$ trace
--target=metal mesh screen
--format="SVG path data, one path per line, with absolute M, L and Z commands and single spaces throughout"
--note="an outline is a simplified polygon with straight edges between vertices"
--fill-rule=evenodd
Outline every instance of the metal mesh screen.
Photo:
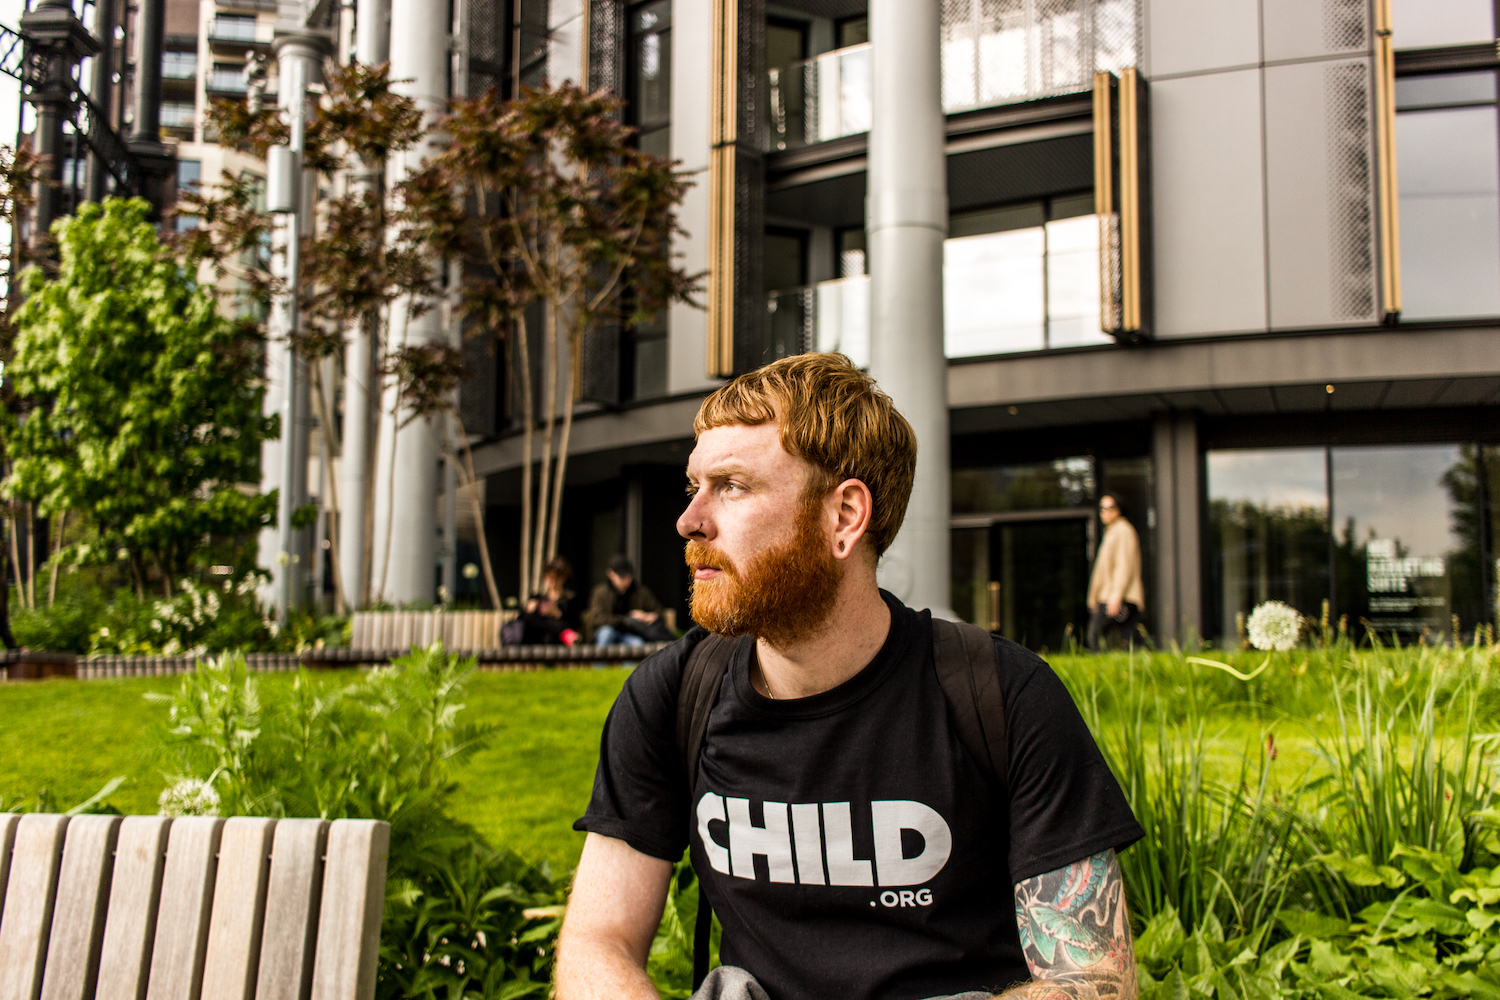
M 591 91 L 607 89 L 622 97 L 624 93 L 624 10 L 622 0 L 590 0 L 588 86 Z
M 600 323 L 584 333 L 579 371 L 580 381 L 579 391 L 582 399 L 613 406 L 621 402 L 621 361 L 622 357 L 621 326 L 616 323 L 604 324 Z
M 497 88 L 502 94 L 506 92 L 508 74 L 506 68 L 510 34 L 505 0 L 468 0 L 466 13 L 469 35 L 467 40 L 468 60 L 468 77 L 466 93 L 472 96 L 482 95 L 492 87 Z
M 1366 60 L 1332 64 L 1325 69 L 1328 158 L 1330 266 L 1331 298 L 1335 317 L 1348 320 L 1373 319 L 1375 308 L 1371 111 L 1371 70 Z
M 1139 62 L 1140 38 L 1139 0 L 941 0 L 942 94 L 945 111 L 1015 102 L 1090 89 L 1095 70 L 1117 71 Z
M 1368 7 L 1367 0 L 1323 0 L 1323 37 L 1325 48 L 1330 52 L 1339 52 L 1351 49 L 1363 49 L 1368 47 Z
M 498 395 L 501 347 L 492 336 L 479 331 L 466 329 L 462 347 L 465 376 L 459 390 L 458 409 L 465 430 L 469 435 L 492 436 L 497 432 L 499 405 Z

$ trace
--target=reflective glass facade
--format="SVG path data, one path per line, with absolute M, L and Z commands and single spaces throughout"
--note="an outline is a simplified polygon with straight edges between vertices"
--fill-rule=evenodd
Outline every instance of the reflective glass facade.
M 1243 627 L 1243 617 L 1264 600 L 1280 600 L 1317 619 L 1326 599 L 1334 616 L 1345 616 L 1352 627 L 1407 637 L 1450 635 L 1456 615 L 1461 633 L 1496 617 L 1495 496 L 1500 486 L 1500 448 L 1466 443 L 1210 451 L 1207 456 L 1209 606 L 1206 627 L 1220 641 L 1235 642 Z

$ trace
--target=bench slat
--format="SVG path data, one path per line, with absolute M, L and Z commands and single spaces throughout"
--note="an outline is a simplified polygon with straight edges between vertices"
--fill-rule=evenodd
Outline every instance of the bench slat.
M 236 817 L 226 821 L 222 832 L 212 914 L 210 921 L 201 996 L 202 1000 L 252 1000 L 259 960 L 273 833 L 277 821 L 264 818 Z
M 374 994 L 390 835 L 390 825 L 377 820 L 335 820 L 329 832 L 326 868 L 311 1000 L 371 1000 Z
M 305 985 L 311 979 L 322 885 L 323 857 L 329 825 L 327 821 L 312 819 L 289 819 L 279 821 L 275 828 L 256 993 L 257 1000 L 302 1000 Z
M 75 816 L 67 826 L 40 1000 L 93 1000 L 116 844 L 122 817 L 97 815 Z
M 22 815 L 15 833 L 10 875 L 3 914 L 0 918 L 0 1000 L 36 1000 L 40 989 L 64 839 L 69 817 L 49 814 Z
M 163 873 L 147 994 L 147 1000 L 197 1000 L 201 984 L 218 849 L 224 821 L 217 817 L 185 817 L 174 820 L 170 829 L 165 869 Z
M 119 832 L 99 969 L 97 996 L 101 1000 L 141 1000 L 145 997 L 155 932 L 156 918 L 171 819 L 157 816 L 130 816 L 124 818 Z
M 12 848 L 16 831 L 20 818 L 19 814 L 10 814 L 0 813 L 0 914 L 3 912 L 11 860 Z

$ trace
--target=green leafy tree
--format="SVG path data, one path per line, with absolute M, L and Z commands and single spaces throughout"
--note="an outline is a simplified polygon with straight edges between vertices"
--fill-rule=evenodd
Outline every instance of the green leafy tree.
M 9 498 L 33 502 L 45 516 L 72 510 L 86 525 L 79 540 L 61 550 L 58 557 L 77 563 L 126 561 L 138 596 L 159 582 L 165 594 L 203 558 L 225 559 L 224 546 L 264 526 L 275 511 L 276 495 L 258 495 L 244 485 L 258 481 L 260 442 L 276 431 L 275 419 L 263 416 L 259 339 L 251 328 L 221 316 L 211 291 L 198 285 L 160 244 L 144 201 L 110 199 L 53 226 L 59 250 L 54 279 L 32 269 L 22 278 L 27 300 L 15 315 L 17 334 L 10 373 L 21 416 L 7 434 L 12 469 L 3 489 Z

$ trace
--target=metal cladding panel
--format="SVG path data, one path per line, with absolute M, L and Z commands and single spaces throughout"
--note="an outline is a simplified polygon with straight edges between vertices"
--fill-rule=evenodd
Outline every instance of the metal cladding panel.
M 1324 56 L 1370 54 L 1373 43 L 1369 0 L 1263 0 L 1263 24 L 1264 57 L 1267 62 Z
M 622 0 L 590 0 L 588 14 L 590 19 L 588 37 L 588 88 L 591 92 L 606 88 L 618 95 L 624 95 L 624 69 L 625 65 L 624 38 L 625 15 Z
M 1151 86 L 1151 150 L 1153 206 L 1154 334 L 1161 338 L 1266 329 L 1265 242 L 1259 71 L 1248 70 L 1156 82 Z
M 506 0 L 467 0 L 466 15 L 468 26 L 467 51 L 468 80 L 465 93 L 470 96 L 480 96 L 493 87 L 503 94 L 507 91 L 509 52 L 512 35 Z
M 465 432 L 470 435 L 493 436 L 498 430 L 498 409 L 499 353 L 503 348 L 492 334 L 486 330 L 470 326 L 464 330 L 462 349 L 465 375 L 459 388 L 458 411 Z
M 1146 72 L 1150 78 L 1257 64 L 1261 58 L 1259 40 L 1259 0 L 1146 0 L 1145 34 Z
M 1366 58 L 1267 67 L 1265 71 L 1265 130 L 1270 319 L 1273 329 L 1374 322 L 1376 309 L 1373 165 L 1372 75 L 1370 61 Z

